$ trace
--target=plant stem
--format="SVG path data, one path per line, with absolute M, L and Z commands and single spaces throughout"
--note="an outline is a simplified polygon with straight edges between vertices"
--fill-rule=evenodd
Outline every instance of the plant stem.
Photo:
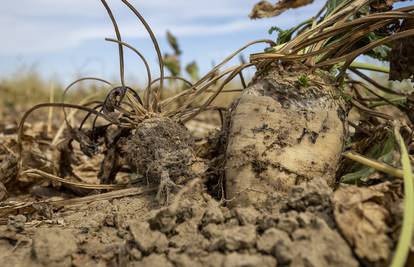
M 378 66 L 373 64 L 358 62 L 353 62 L 350 66 L 350 68 L 353 68 L 367 70 L 384 73 L 389 73 L 389 67 Z
M 409 156 L 403 139 L 399 132 L 397 127 L 394 129 L 396 140 L 400 147 L 401 159 L 404 175 L 404 213 L 403 218 L 402 227 L 396 250 L 390 266 L 393 267 L 401 267 L 405 266 L 408 255 L 410 249 L 413 232 L 414 210 L 413 212 L 414 192 L 413 177 L 412 172 L 412 168 Z

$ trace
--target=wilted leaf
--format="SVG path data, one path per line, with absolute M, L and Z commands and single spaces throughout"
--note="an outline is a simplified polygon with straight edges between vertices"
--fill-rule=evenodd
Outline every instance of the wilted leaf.
M 170 71 L 171 75 L 171 76 L 175 77 L 179 75 L 181 71 L 181 65 L 179 60 L 177 56 L 175 55 L 170 55 L 166 54 L 163 59 L 165 67 Z
M 249 16 L 251 19 L 255 19 L 269 17 L 275 16 L 278 14 L 275 14 L 275 6 L 267 1 L 261 1 L 254 6 Z
M 264 18 L 272 17 L 277 16 L 289 9 L 293 8 L 297 8 L 305 5 L 313 3 L 313 0 L 280 0 L 277 4 L 272 4 L 267 1 L 262 1 L 256 4 L 253 9 L 250 15 L 249 15 L 251 19 Z
M 0 201 L 3 201 L 7 199 L 8 197 L 8 193 L 6 188 L 2 182 L 0 182 Z
M 167 39 L 169 44 L 172 48 L 174 51 L 175 55 L 179 56 L 180 55 L 182 54 L 182 51 L 181 51 L 176 37 L 169 31 L 167 31 Z
M 370 3 L 371 10 L 374 12 L 383 12 L 391 10 L 394 2 L 394 0 L 378 0 L 376 1 L 372 1 L 374 2 Z
M 18 169 L 18 162 L 16 157 L 10 154 L 9 155 L 5 155 L 5 157 L 1 160 L 0 161 L 0 183 L 2 183 L 6 184 L 17 177 Z
M 396 2 L 408 1 L 406 0 L 377 0 L 370 3 L 371 11 L 374 12 L 385 12 L 393 9 L 393 4 Z
M 187 72 L 190 76 L 193 81 L 195 81 L 199 80 L 199 68 L 196 62 L 194 61 L 193 61 L 186 66 L 186 70 Z
M 414 79 L 414 38 L 413 36 L 401 39 L 395 41 L 392 49 L 390 53 L 390 73 L 389 80 L 396 80 L 400 81 L 406 79 Z M 414 20 L 412 19 L 410 20 L 405 20 L 402 25 L 401 31 L 410 30 L 414 29 Z

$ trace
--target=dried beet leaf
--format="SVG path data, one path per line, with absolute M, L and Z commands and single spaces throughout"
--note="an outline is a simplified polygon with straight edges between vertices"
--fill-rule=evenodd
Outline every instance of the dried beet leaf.
M 403 38 L 395 41 L 392 49 L 390 55 L 390 80 L 396 80 L 401 81 L 405 79 L 414 79 L 414 37 L 409 37 L 407 38 Z M 414 28 L 414 20 L 412 19 L 410 20 L 405 20 L 402 25 L 401 31 L 412 29 Z
M 394 0 L 378 0 L 370 3 L 370 7 L 372 12 L 385 12 L 393 9 Z
M 277 4 L 272 4 L 267 1 L 261 1 L 255 5 L 250 15 L 249 15 L 251 19 L 265 18 L 274 17 L 279 15 L 287 10 L 292 8 L 296 8 L 309 4 L 313 3 L 313 0 L 280 0 Z

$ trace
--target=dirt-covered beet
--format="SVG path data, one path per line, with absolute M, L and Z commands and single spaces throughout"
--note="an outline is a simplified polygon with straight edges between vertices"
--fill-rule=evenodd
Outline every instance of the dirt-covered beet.
M 323 179 L 331 185 L 335 184 L 335 175 L 338 163 L 345 141 L 345 125 L 346 113 L 336 92 L 338 91 L 328 73 L 321 71 L 313 71 L 305 67 L 277 65 L 258 72 L 257 76 L 237 101 L 231 113 L 231 120 L 228 132 L 228 143 L 226 155 L 226 197 L 232 200 L 231 204 L 237 206 L 262 205 L 270 192 L 288 192 L 291 187 L 304 181 L 315 179 Z
M 133 171 L 147 179 L 148 183 L 155 183 L 160 184 L 160 190 L 159 194 L 168 194 L 169 189 L 177 185 L 181 185 L 193 177 L 191 166 L 195 157 L 193 151 L 194 140 L 189 131 L 182 125 L 168 118 L 152 118 L 144 121 L 136 128 L 128 138 L 125 149 L 126 161 L 132 167 Z

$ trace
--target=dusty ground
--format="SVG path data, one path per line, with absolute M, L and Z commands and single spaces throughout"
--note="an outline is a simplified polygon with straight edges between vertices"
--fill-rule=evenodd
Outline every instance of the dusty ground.
M 14 165 L 10 158 L 15 150 L 16 122 L 10 119 L 0 123 L 1 139 L 0 178 L 10 191 L 3 190 L 3 200 L 0 204 L 0 266 L 227 266 L 387 266 L 398 236 L 401 219 L 401 185 L 398 181 L 381 183 L 370 187 L 340 186 L 335 192 L 322 179 L 315 177 L 313 181 L 296 186 L 286 195 L 270 195 L 268 202 L 262 208 L 228 208 L 230 200 L 222 199 L 219 191 L 220 173 L 213 171 L 220 166 L 221 158 L 217 150 L 223 145 L 219 138 L 208 140 L 202 137 L 214 130 L 210 123 L 205 132 L 200 131 L 201 121 L 188 125 L 190 129 L 196 124 L 196 154 L 203 158 L 209 167 L 205 173 L 195 177 L 174 196 L 169 206 L 160 206 L 156 199 L 156 190 L 124 197 L 118 196 L 102 200 L 85 201 L 80 204 L 68 203 L 59 206 L 52 203 L 36 203 L 25 209 L 7 210 L 8 206 L 47 199 L 58 201 L 76 198 L 86 194 L 53 182 L 46 182 L 42 179 L 34 181 L 32 177 L 19 177 L 18 186 L 4 179 L 13 175 Z M 48 145 L 51 141 L 45 132 L 45 126 L 34 123 L 27 128 L 25 141 L 26 163 L 51 172 L 53 155 Z M 79 171 L 88 183 L 97 183 L 96 174 L 100 169 L 95 165 L 100 159 L 87 159 L 78 156 Z M 146 189 L 147 185 L 141 184 L 134 187 Z M 97 191 L 87 191 L 87 195 L 92 196 Z
M 291 194 L 291 200 L 284 201 L 277 198 L 262 211 L 251 208 L 238 208 L 230 210 L 203 192 L 201 186 L 197 186 L 185 195 L 176 207 L 154 209 L 154 196 L 127 197 L 110 201 L 97 201 L 86 205 L 69 207 L 44 214 L 37 212 L 26 216 L 22 215 L 9 216 L 7 224 L 1 226 L 1 241 L 0 250 L 2 266 L 177 266 L 358 266 L 358 261 L 354 258 L 351 248 L 337 230 L 333 218 L 332 191 L 322 181 L 315 182 L 294 188 Z

